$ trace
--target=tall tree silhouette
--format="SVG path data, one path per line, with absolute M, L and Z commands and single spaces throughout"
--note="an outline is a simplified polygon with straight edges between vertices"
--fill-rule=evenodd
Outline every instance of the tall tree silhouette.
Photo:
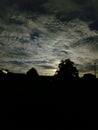
M 69 59 L 64 59 L 66 60 L 61 60 L 60 65 L 59 63 L 58 68 L 55 74 L 57 76 L 60 78 L 64 79 L 68 79 L 79 78 L 79 76 L 77 68 L 75 66 L 74 62 L 73 62 Z

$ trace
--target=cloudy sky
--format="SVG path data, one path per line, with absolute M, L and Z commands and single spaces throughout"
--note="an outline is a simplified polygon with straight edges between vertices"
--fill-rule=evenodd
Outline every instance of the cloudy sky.
M 98 0 L 0 0 L 0 69 L 5 68 L 12 72 L 22 73 L 26 73 L 31 67 L 35 67 L 40 75 L 53 75 L 56 70 L 58 65 L 62 59 L 70 58 L 75 64 L 79 71 L 80 75 L 84 73 L 94 73 L 94 63 L 98 64 Z

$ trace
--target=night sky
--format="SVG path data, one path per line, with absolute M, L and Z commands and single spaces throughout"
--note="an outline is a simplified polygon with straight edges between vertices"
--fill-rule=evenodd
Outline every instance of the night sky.
M 98 64 L 98 0 L 0 0 L 0 69 L 5 68 L 12 72 L 22 73 L 26 73 L 30 68 L 35 67 L 40 75 L 54 75 L 58 65 L 62 59 L 70 58 L 75 64 L 79 71 L 80 75 L 84 73 L 94 73 L 94 63 Z

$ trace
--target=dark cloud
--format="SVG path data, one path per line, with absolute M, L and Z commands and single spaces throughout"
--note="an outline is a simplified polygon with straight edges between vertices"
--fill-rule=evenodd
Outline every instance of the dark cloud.
M 93 71 L 93 69 L 89 63 L 98 62 L 97 58 L 98 52 L 98 32 L 94 30 L 98 30 L 98 4 L 97 0 L 1 0 L 0 3 L 0 59 L 0 67 L 4 66 L 9 68 L 18 72 L 20 70 L 25 67 L 24 72 L 34 65 L 41 73 L 45 73 L 49 74 L 49 72 L 55 70 L 58 63 L 62 58 L 71 58 L 77 64 L 81 71 L 81 72 L 85 71 L 86 72 L 90 70 Z
M 39 66 L 45 69 L 55 69 L 55 67 L 51 65 L 41 65 Z
M 9 23 L 11 24 L 15 24 L 20 25 L 24 24 L 25 21 L 21 18 L 17 17 L 16 18 L 12 17 L 9 17 Z
M 0 47 L 3 47 L 4 45 L 4 43 L 2 42 L 0 42 Z
M 98 20 L 95 20 L 94 22 L 89 25 L 89 27 L 93 30 L 98 30 Z
M 88 3 L 90 0 L 72 0 L 78 4 L 83 4 L 83 5 Z
M 91 37 L 87 37 L 81 40 L 79 39 L 80 40 L 76 40 L 78 41 L 72 44 L 72 47 L 80 46 L 84 44 L 86 43 L 84 42 L 89 42 L 89 40 L 93 41 L 92 40 L 97 38 L 97 36 L 89 36 Z
M 14 61 L 9 61 L 9 64 L 20 66 L 24 66 L 24 62 L 20 61 L 16 61 L 12 60 Z
M 4 32 L 4 28 L 0 26 L 0 34 L 3 30 Z
M 98 1 L 96 0 L 53 0 L 55 1 L 51 0 L 1 0 L 0 7 L 0 12 L 1 12 L 0 14 L 4 13 L 6 9 L 8 12 L 7 8 L 13 8 L 13 6 L 16 10 L 24 12 L 22 11 L 30 12 L 31 10 L 34 14 L 34 12 L 42 14 L 52 14 L 56 15 L 56 17 L 62 21 L 70 20 L 78 17 L 79 18 L 83 20 L 95 20 L 97 19 L 98 21 Z M 17 23 L 19 22 L 20 24 L 20 21 L 16 21 Z
M 46 2 L 48 0 L 1 0 L 0 3 L 1 6 L 0 6 L 2 9 L 6 9 L 8 7 L 12 7 L 13 6 L 20 10 L 21 11 L 33 11 L 40 12 L 44 12 L 44 7 L 43 9 L 42 4 Z
M 31 40 L 35 40 L 40 37 L 43 36 L 41 35 L 44 33 L 39 30 L 35 28 L 36 29 L 33 29 L 30 35 Z
M 76 42 L 73 44 L 72 45 L 73 49 L 75 47 L 83 47 L 84 45 L 84 47 L 89 49 L 90 50 L 94 52 L 92 53 L 96 53 L 98 50 L 98 36 L 90 36 L 92 37 L 88 37 Z

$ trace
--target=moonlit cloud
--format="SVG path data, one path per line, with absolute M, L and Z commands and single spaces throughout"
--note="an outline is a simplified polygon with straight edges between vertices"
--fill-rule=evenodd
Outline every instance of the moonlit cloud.
M 29 13 L 28 13 L 22 9 L 22 11 L 18 11 L 15 7 L 15 11 L 13 8 L 6 8 L 10 10 L 7 14 L 7 18 L 0 18 L 0 68 L 6 68 L 13 72 L 19 72 L 26 73 L 31 67 L 35 67 L 37 70 L 39 74 L 52 75 L 54 74 L 60 61 L 60 60 L 69 58 L 73 61 L 74 61 L 78 68 L 80 73 L 87 72 L 93 72 L 93 67 L 92 67 L 94 62 L 98 63 L 98 43 L 97 45 L 98 39 L 98 34 L 97 30 L 92 30 L 89 26 L 93 23 L 92 19 L 86 21 L 77 17 L 75 17 L 69 20 L 65 19 L 64 21 L 57 17 L 57 14 L 62 13 L 60 16 L 61 18 L 64 13 L 67 16 L 69 13 L 74 11 L 81 12 L 82 8 L 87 9 L 86 6 L 89 5 L 89 7 L 91 6 L 88 1 L 84 2 L 86 5 L 85 5 L 78 0 L 78 2 L 75 1 L 77 0 L 65 0 L 67 1 L 60 0 L 62 1 L 55 0 L 52 4 L 52 1 L 51 0 L 44 2 L 44 0 L 41 4 L 41 8 L 42 7 L 50 12 L 52 11 L 56 13 L 51 14 L 51 13 L 46 14 L 42 13 L 39 14 L 39 13 L 35 11 L 29 10 Z M 59 3 L 57 7 L 54 3 L 56 3 L 55 2 Z M 66 7 L 68 5 L 68 8 L 63 8 L 61 9 L 62 6 Z M 19 0 L 16 5 L 20 5 L 20 4 Z M 93 6 L 95 5 L 95 1 L 91 1 L 93 2 Z M 72 4 L 72 9 L 67 9 L 71 7 Z

